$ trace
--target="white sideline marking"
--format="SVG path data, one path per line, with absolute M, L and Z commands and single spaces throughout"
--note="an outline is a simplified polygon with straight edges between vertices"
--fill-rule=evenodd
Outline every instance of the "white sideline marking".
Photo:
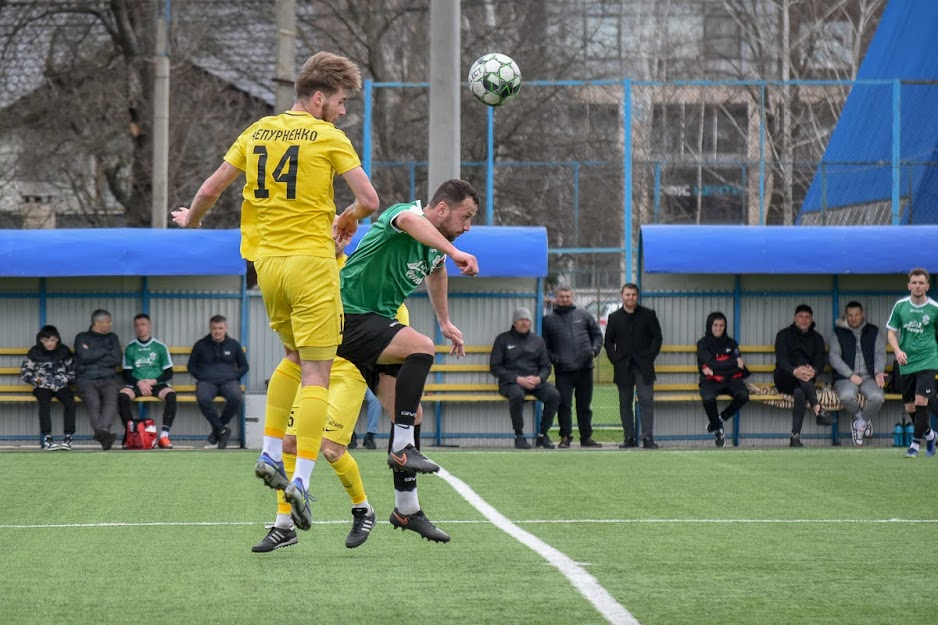
M 513 523 L 484 500 L 468 485 L 445 470 L 441 468 L 437 475 L 449 484 L 471 505 L 497 527 L 532 550 L 561 572 L 573 585 L 600 613 L 608 622 L 617 625 L 641 625 L 624 606 L 623 606 L 590 574 L 582 567 L 566 555 Z
M 516 525 L 537 524 L 938 524 L 938 519 L 907 519 L 901 518 L 879 519 L 656 519 L 538 519 L 513 521 Z M 263 525 L 266 521 L 196 521 L 186 522 L 103 522 L 44 524 L 0 524 L 0 529 L 95 528 L 120 527 L 225 526 L 240 526 Z M 441 524 L 489 524 L 489 520 L 437 520 Z M 312 525 L 346 525 L 348 520 L 338 520 L 320 521 L 314 520 Z M 388 524 L 385 520 L 377 524 Z

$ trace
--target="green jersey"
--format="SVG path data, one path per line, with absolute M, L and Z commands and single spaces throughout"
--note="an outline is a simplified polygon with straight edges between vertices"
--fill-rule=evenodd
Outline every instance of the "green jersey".
M 130 370 L 134 378 L 138 380 L 149 379 L 156 379 L 162 374 L 164 370 L 173 366 L 169 351 L 166 345 L 161 342 L 151 338 L 148 342 L 142 343 L 138 340 L 129 343 L 125 349 L 123 365 L 123 370 Z
M 938 370 L 938 344 L 936 334 L 938 327 L 938 303 L 928 297 L 922 305 L 912 304 L 911 296 L 901 299 L 895 304 L 886 327 L 899 333 L 899 348 L 906 353 L 908 358 L 907 364 L 901 366 L 901 373 L 906 374 L 926 370 Z
M 400 305 L 423 281 L 427 275 L 444 263 L 445 255 L 438 250 L 421 243 L 393 225 L 392 220 L 402 212 L 409 211 L 424 218 L 420 202 L 394 205 L 387 209 L 370 228 L 348 260 L 341 272 L 341 296 L 345 314 L 362 314 L 373 313 L 393 319 Z

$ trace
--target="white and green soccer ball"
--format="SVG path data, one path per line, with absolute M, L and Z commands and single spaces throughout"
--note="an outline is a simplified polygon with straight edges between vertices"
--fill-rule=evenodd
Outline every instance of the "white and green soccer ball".
M 503 54 L 497 53 L 490 53 L 482 56 L 474 62 L 469 71 L 468 78 L 468 85 L 475 98 L 489 106 L 500 106 L 512 100 L 520 90 L 521 84 L 521 73 L 515 61 Z

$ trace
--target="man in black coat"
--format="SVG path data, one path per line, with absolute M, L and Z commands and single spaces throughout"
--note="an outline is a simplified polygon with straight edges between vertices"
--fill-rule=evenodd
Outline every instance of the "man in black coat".
M 812 408 L 818 425 L 828 426 L 832 425 L 832 418 L 821 408 L 816 391 L 816 378 L 823 371 L 826 360 L 824 339 L 814 328 L 813 311 L 809 305 L 801 304 L 796 307 L 793 324 L 777 332 L 775 344 L 776 364 L 773 378 L 776 388 L 780 393 L 793 395 L 793 411 L 790 447 L 803 447 L 800 436 L 807 404 Z
M 635 431 L 635 419 L 633 411 L 633 401 L 637 393 L 640 412 L 643 447 L 647 449 L 659 448 L 653 437 L 654 414 L 653 401 L 653 386 L 656 378 L 654 364 L 663 344 L 661 328 L 654 310 L 638 305 L 639 290 L 637 284 L 629 283 L 623 286 L 620 292 L 624 306 L 609 315 L 605 336 L 605 347 L 607 355 L 614 367 L 614 381 L 618 387 L 620 416 L 624 432 L 624 441 L 619 447 L 624 449 L 638 446 Z
M 531 332 L 532 318 L 530 311 L 525 308 L 518 308 L 513 315 L 512 329 L 496 336 L 490 358 L 490 371 L 498 380 L 500 394 L 508 398 L 510 415 L 515 435 L 515 447 L 519 449 L 530 449 L 530 443 L 525 439 L 523 411 L 526 394 L 531 394 L 544 403 L 541 425 L 535 445 L 547 449 L 555 448 L 547 434 L 552 424 L 560 402 L 560 395 L 556 387 L 546 381 L 550 373 L 550 361 L 544 341 L 540 336 Z
M 573 290 L 567 286 L 560 286 L 554 291 L 555 301 L 553 310 L 543 318 L 543 334 L 551 362 L 554 367 L 556 385 L 561 397 L 558 412 L 560 448 L 570 448 L 572 433 L 572 401 L 575 393 L 577 419 L 581 447 L 601 447 L 602 445 L 592 439 L 592 417 L 591 404 L 593 392 L 593 376 L 594 360 L 602 348 L 603 336 L 598 324 L 589 312 L 575 307 Z
M 243 400 L 240 379 L 248 372 L 249 366 L 240 343 L 227 335 L 227 319 L 221 315 L 215 315 L 210 320 L 210 333 L 195 343 L 192 349 L 187 366 L 189 373 L 197 380 L 196 397 L 200 410 L 212 427 L 212 431 L 208 439 L 210 444 L 217 444 L 218 449 L 225 449 L 231 434 L 228 424 L 239 411 Z M 214 404 L 214 399 L 219 395 L 225 398 L 225 405 L 220 416 Z

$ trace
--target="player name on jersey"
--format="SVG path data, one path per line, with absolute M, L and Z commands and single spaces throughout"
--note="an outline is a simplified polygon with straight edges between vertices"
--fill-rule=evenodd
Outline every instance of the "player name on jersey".
M 281 141 L 286 142 L 305 141 L 312 142 L 317 140 L 318 136 L 318 131 L 302 128 L 295 128 L 290 130 L 276 129 L 269 129 L 259 128 L 252 135 L 252 139 L 256 141 Z

